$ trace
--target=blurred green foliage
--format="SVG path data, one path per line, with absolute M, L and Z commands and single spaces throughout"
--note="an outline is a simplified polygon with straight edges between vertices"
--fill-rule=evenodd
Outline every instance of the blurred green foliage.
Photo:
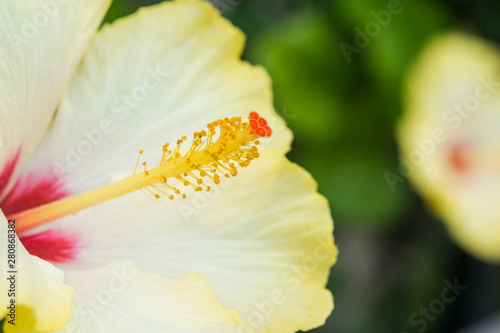
M 396 195 L 387 195 L 388 185 L 383 175 L 385 171 L 397 170 L 397 152 L 393 137 L 394 124 L 400 109 L 399 91 L 404 72 L 428 35 L 449 25 L 449 20 L 445 10 L 434 2 L 428 1 L 405 2 L 399 5 L 401 12 L 386 19 L 386 26 L 381 25 L 375 18 L 380 11 L 387 12 L 388 2 L 381 0 L 360 0 L 356 1 L 333 1 L 326 7 L 303 6 L 250 40 L 248 57 L 252 62 L 263 64 L 269 71 L 274 81 L 277 107 L 284 115 L 297 138 L 290 157 L 309 170 L 318 181 L 320 191 L 329 198 L 338 228 L 344 225 L 377 228 L 385 228 L 402 221 L 402 217 L 409 207 L 411 198 L 405 184 L 400 186 Z M 347 58 L 339 45 L 343 42 L 355 46 L 355 26 L 363 31 L 370 21 L 377 22 L 380 32 L 370 39 L 369 44 Z

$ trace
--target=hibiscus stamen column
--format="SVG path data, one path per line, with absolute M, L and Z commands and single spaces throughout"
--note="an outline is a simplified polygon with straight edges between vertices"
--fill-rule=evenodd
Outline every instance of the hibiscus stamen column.
M 248 122 L 242 122 L 241 117 L 225 118 L 207 124 L 208 131 L 194 132 L 192 144 L 188 151 L 182 155 L 181 151 L 183 142 L 188 138 L 184 136 L 178 140 L 175 148 L 170 151 L 168 143 L 163 146 L 161 161 L 156 168 L 147 169 L 144 161 L 144 173 L 135 174 L 121 181 L 81 194 L 56 201 L 18 213 L 11 217 L 16 219 L 18 234 L 67 215 L 72 214 L 103 202 L 137 190 L 145 189 L 153 194 L 156 198 L 160 198 L 159 192 L 174 200 L 175 194 L 187 198 L 175 184 L 193 187 L 195 191 L 210 191 L 210 186 L 205 185 L 203 179 L 210 178 L 216 186 L 221 183 L 220 177 L 236 176 L 238 172 L 236 166 L 245 167 L 249 165 L 251 161 L 260 156 L 257 147 L 260 137 L 267 137 L 271 135 L 271 130 L 264 119 L 255 112 L 251 112 Z

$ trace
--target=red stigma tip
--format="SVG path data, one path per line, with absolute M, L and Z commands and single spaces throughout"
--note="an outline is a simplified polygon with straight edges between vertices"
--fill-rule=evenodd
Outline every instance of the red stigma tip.
M 265 129 L 262 127 L 260 127 L 255 130 L 255 131 L 257 135 L 261 137 L 265 137 L 267 133 Z
M 257 112 L 253 111 L 252 111 L 249 116 L 251 120 L 252 119 L 258 120 L 260 117 L 260 116 Z
M 260 137 L 270 137 L 272 133 L 272 132 L 271 128 L 267 125 L 267 121 L 263 118 L 256 112 L 252 111 L 249 116 L 249 121 L 250 125 L 255 133 Z
M 259 125 L 258 121 L 254 119 L 250 119 L 249 121 L 252 128 L 252 129 L 256 130 L 255 129 L 259 127 Z

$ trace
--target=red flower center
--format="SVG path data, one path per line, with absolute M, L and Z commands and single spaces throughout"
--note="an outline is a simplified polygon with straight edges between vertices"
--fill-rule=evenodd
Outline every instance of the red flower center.
M 10 192 L 0 203 L 0 208 L 7 217 L 11 216 L 16 213 L 61 199 L 71 194 L 65 190 L 59 177 L 50 174 L 42 176 L 36 175 L 23 176 L 19 179 Z M 75 260 L 79 241 L 78 235 L 72 234 L 65 234 L 64 232 L 55 230 L 49 230 L 41 233 L 28 236 L 22 235 L 18 235 L 21 242 L 29 253 L 52 263 L 60 263 Z M 16 154 L 6 162 L 0 172 L 0 195 L 4 192 L 12 176 L 19 159 L 21 149 Z

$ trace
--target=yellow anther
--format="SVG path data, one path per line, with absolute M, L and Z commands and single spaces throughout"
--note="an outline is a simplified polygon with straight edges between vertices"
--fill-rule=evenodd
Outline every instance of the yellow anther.
M 143 150 L 141 150 L 140 149 L 139 154 L 136 164 L 133 175 L 135 175 L 137 170 L 137 168 L 139 164 L 140 158 L 143 153 Z

